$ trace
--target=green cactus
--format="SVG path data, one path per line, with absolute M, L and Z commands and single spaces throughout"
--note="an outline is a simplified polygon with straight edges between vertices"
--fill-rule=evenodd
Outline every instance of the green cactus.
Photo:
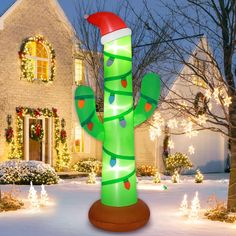
M 86 86 L 78 86 L 75 93 L 75 103 L 78 116 L 82 127 L 92 136 L 103 143 L 102 172 L 102 182 L 101 201 L 103 205 L 118 207 L 134 205 L 137 201 L 136 182 L 136 173 L 134 151 L 134 128 L 149 118 L 153 113 L 156 107 L 160 94 L 160 79 L 158 75 L 151 73 L 145 75 L 142 81 L 140 99 L 134 110 L 132 84 L 132 60 L 131 37 L 132 36 L 128 35 L 104 44 L 104 119 L 102 124 L 96 114 L 95 98 L 92 89 Z

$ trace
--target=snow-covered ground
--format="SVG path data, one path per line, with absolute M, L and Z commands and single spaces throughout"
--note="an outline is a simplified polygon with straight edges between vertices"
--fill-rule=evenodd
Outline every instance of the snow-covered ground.
M 185 192 L 188 196 L 188 200 L 192 200 L 196 191 L 198 190 L 202 208 L 207 208 L 207 200 L 209 196 L 215 193 L 219 199 L 225 200 L 227 195 L 228 175 L 223 174 L 205 176 L 206 179 L 203 184 L 195 184 L 193 177 L 187 176 L 182 176 L 182 183 L 173 185 L 167 177 L 162 183 L 168 186 L 168 190 L 162 191 L 158 190 L 157 185 L 153 184 L 150 178 L 143 178 L 139 180 L 138 187 L 139 197 L 149 205 L 151 212 L 150 222 L 143 228 L 137 231 L 126 233 L 112 233 L 99 230 L 90 225 L 87 215 L 89 208 L 94 201 L 99 199 L 100 187 L 100 183 L 93 185 L 87 185 L 85 177 L 71 180 L 66 180 L 57 185 L 51 186 L 46 186 L 47 193 L 53 202 L 50 206 L 43 208 L 38 212 L 33 212 L 27 209 L 23 209 L 15 212 L 0 213 L 0 236 L 82 236 L 100 236 L 113 235 L 152 236 L 194 236 L 210 235 L 219 236 L 217 235 L 231 236 L 236 235 L 236 224 L 230 224 L 218 222 L 213 222 L 203 218 L 194 223 L 179 215 L 178 209 Z M 27 198 L 29 186 L 19 186 L 20 194 L 21 198 Z M 10 189 L 12 186 L 1 186 L 2 191 Z M 40 186 L 35 186 L 36 190 L 40 193 Z

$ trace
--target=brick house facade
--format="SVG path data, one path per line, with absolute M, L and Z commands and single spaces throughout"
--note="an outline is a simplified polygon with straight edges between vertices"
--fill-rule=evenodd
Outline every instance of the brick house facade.
M 7 126 L 6 119 L 7 115 L 12 115 L 13 120 L 12 125 L 15 129 L 16 107 L 21 106 L 33 108 L 50 108 L 54 107 L 58 109 L 58 115 L 66 120 L 66 129 L 68 136 L 68 142 L 71 143 L 72 117 L 73 106 L 72 101 L 73 96 L 72 91 L 74 67 L 74 41 L 75 39 L 73 29 L 67 21 L 56 1 L 40 0 L 35 1 L 29 0 L 15 1 L 15 3 L 1 18 L 2 29 L 0 31 L 0 85 L 1 89 L 0 110 L 0 128 L 1 132 L 0 143 L 0 156 L 6 159 L 6 146 L 5 137 L 3 132 Z M 56 70 L 55 79 L 51 84 L 40 81 L 31 82 L 21 79 L 21 74 L 20 59 L 18 54 L 24 40 L 29 37 L 41 34 L 47 41 L 51 43 L 55 51 L 56 59 Z M 51 134 L 51 141 L 53 141 L 53 134 Z
M 101 159 L 101 144 L 85 134 L 79 125 L 74 109 L 74 103 L 73 94 L 76 87 L 75 78 L 76 57 L 79 53 L 75 46 L 76 40 L 74 29 L 56 0 L 17 0 L 0 18 L 0 85 L 1 89 L 0 110 L 0 162 L 8 158 L 9 146 L 6 141 L 4 133 L 7 126 L 7 115 L 12 115 L 12 125 L 16 140 L 17 122 L 17 118 L 16 107 L 38 108 L 42 109 L 47 108 L 51 109 L 53 107 L 58 109 L 58 116 L 65 119 L 66 123 L 65 129 L 67 133 L 67 139 L 68 147 L 72 157 L 72 163 L 81 158 L 94 157 Z M 55 51 L 55 59 L 56 63 L 55 80 L 51 83 L 43 83 L 39 78 L 34 83 L 21 78 L 21 61 L 18 54 L 25 39 L 36 36 L 41 35 L 51 44 Z M 23 154 L 22 158 L 28 160 L 42 160 L 53 165 L 56 163 L 55 142 L 53 119 L 48 120 L 42 115 L 39 120 L 45 130 L 44 139 L 40 147 L 34 144 L 29 137 L 30 125 L 35 120 L 30 117 L 25 116 L 23 120 Z M 155 160 L 155 150 L 152 143 L 149 139 L 148 130 L 145 126 L 136 129 L 136 146 L 138 147 L 136 151 L 137 160 L 139 164 L 154 164 Z M 79 148 L 75 146 L 79 140 Z M 35 153 L 35 147 L 40 154 Z M 85 74 L 82 70 L 79 74 Z M 78 134 L 81 139 L 77 140 Z M 141 143 L 146 145 L 138 145 Z

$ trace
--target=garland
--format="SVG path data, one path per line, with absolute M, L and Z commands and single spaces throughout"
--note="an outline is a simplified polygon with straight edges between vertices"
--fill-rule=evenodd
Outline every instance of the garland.
M 53 108 L 51 110 L 47 108 L 42 109 L 38 108 L 36 109 L 25 107 L 16 107 L 17 118 L 16 123 L 16 140 L 14 144 L 14 148 L 13 146 L 11 151 L 15 153 L 10 153 L 9 156 L 12 157 L 14 156 L 14 158 L 21 159 L 23 158 L 23 134 L 24 136 L 23 129 L 23 119 L 25 115 L 29 115 L 30 117 L 37 118 L 41 116 L 42 115 L 46 117 L 58 117 L 57 113 L 57 109 Z
M 6 141 L 7 143 L 11 143 L 14 137 L 14 134 L 13 129 L 10 125 L 6 130 L 5 128 L 5 135 Z
M 52 46 L 48 41 L 43 38 L 43 36 L 37 35 L 39 36 L 31 37 L 29 38 L 24 41 L 19 52 L 19 56 L 21 60 L 21 78 L 26 80 L 30 82 L 32 82 L 35 80 L 34 69 L 34 65 L 31 59 L 27 57 L 29 54 L 28 44 L 32 42 L 40 43 L 41 44 L 48 49 L 49 54 L 50 66 L 50 75 L 48 79 L 42 78 L 37 78 L 39 79 L 46 83 L 51 82 L 53 82 L 55 78 L 55 51 Z
M 198 92 L 196 95 L 194 102 L 194 108 L 197 115 L 202 115 L 206 113 L 207 107 L 207 102 L 208 102 L 206 97 L 204 96 L 202 92 Z
M 37 124 L 32 124 L 30 128 L 30 138 L 38 142 L 41 142 L 44 136 L 44 131 L 40 123 L 35 123 Z
M 66 130 L 62 129 L 60 133 L 60 139 L 62 143 L 65 143 L 67 139 L 67 135 Z
M 55 167 L 56 171 L 62 171 L 64 167 L 69 167 L 71 158 L 68 148 L 67 143 L 67 135 L 65 130 L 63 128 L 60 132 L 60 121 L 58 117 L 55 118 L 54 128 L 55 148 L 57 156 L 56 166 Z
M 29 116 L 37 119 L 37 118 L 41 116 L 48 117 L 53 117 L 54 119 L 54 131 L 55 145 L 54 147 L 56 151 L 57 157 L 56 165 L 55 167 L 57 171 L 59 171 L 63 168 L 69 166 L 71 158 L 67 143 L 67 135 L 65 130 L 64 129 L 60 130 L 60 120 L 57 113 L 57 109 L 53 108 L 51 109 L 45 108 L 43 109 L 39 108 L 33 109 L 35 108 L 22 107 L 18 107 L 16 108 L 17 118 L 16 130 L 17 134 L 16 137 L 16 141 L 11 149 L 12 150 L 10 154 L 9 153 L 9 158 L 15 158 L 22 159 L 23 157 L 23 119 L 25 115 L 29 115 Z M 41 128 L 40 134 L 38 133 L 35 138 L 37 142 L 38 141 L 43 138 L 43 131 Z M 31 128 L 35 129 L 34 132 L 36 132 L 36 128 L 32 127 Z M 41 139 L 40 137 L 41 134 Z

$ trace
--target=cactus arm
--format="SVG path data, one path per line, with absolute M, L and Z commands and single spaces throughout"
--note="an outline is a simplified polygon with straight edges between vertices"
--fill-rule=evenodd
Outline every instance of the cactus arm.
M 96 139 L 102 142 L 103 142 L 104 138 L 104 128 L 96 113 L 96 109 L 95 104 L 96 104 L 93 90 L 89 87 L 85 86 L 78 86 L 75 92 L 75 105 L 78 117 L 79 117 L 80 123 L 86 132 Z
M 147 73 L 144 77 L 142 81 L 140 98 L 136 107 L 134 111 L 134 125 L 135 127 L 139 125 L 148 119 L 153 113 L 157 106 L 160 95 L 160 76 L 156 74 L 152 73 Z

